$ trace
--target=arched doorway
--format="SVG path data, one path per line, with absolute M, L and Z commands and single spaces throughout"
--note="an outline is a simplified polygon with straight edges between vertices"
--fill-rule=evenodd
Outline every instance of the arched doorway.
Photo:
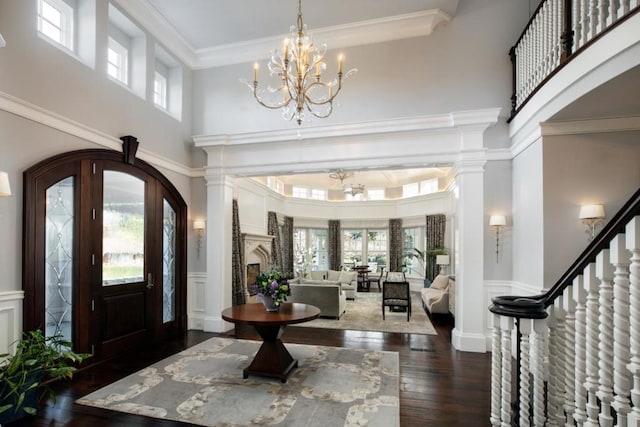
M 125 163 L 121 153 L 105 150 L 82 150 L 58 155 L 36 164 L 24 173 L 23 288 L 25 292 L 24 311 L 24 330 L 41 329 L 49 336 L 58 332 L 73 342 L 75 351 L 92 353 L 98 358 L 108 357 L 132 346 L 152 345 L 168 338 L 184 335 L 186 331 L 186 204 L 174 186 L 155 168 L 141 160 Z

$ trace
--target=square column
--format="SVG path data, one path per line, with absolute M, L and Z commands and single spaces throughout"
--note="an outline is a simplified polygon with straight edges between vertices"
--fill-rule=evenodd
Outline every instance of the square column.
M 490 314 L 484 297 L 484 168 L 485 160 L 469 159 L 456 162 L 456 181 L 458 189 L 456 225 L 456 243 L 458 250 L 456 261 L 456 278 L 455 327 L 452 333 L 452 345 L 458 350 L 476 352 L 486 352 L 486 340 L 484 332 L 486 315 Z
M 207 253 L 206 265 L 207 273 L 204 291 L 204 332 L 223 332 L 233 328 L 233 325 L 224 321 L 221 316 L 222 309 L 232 305 L 232 207 L 234 179 L 226 174 L 219 168 L 207 168 L 205 175 L 207 190 Z

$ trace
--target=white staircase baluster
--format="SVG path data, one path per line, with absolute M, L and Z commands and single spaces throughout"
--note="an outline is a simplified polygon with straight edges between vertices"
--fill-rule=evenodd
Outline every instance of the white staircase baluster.
M 586 313 L 585 309 L 586 297 L 586 293 L 583 283 L 583 276 L 580 275 L 575 278 L 573 284 L 573 298 L 576 303 L 575 320 L 575 326 L 576 330 L 575 339 L 575 403 L 576 409 L 574 414 L 574 418 L 579 426 L 582 426 L 586 420 L 586 389 L 584 384 L 586 375 Z
M 500 320 L 501 332 L 501 352 L 502 356 L 501 367 L 502 396 L 501 403 L 501 427 L 511 427 L 511 365 L 512 361 L 511 350 L 511 333 L 514 321 L 511 317 L 502 316 Z
M 565 427 L 574 427 L 574 422 L 573 415 L 575 411 L 575 402 L 574 398 L 575 392 L 575 311 L 576 305 L 572 295 L 573 291 L 572 286 L 567 286 L 563 292 L 563 296 L 565 315 L 565 335 L 566 339 L 565 350 L 565 399 L 564 408 L 566 416 Z
M 560 426 L 564 424 L 564 413 L 563 409 L 564 401 L 564 355 L 566 342 L 565 341 L 564 312 L 562 306 L 562 296 L 559 296 L 549 308 L 550 315 L 548 323 L 549 329 L 549 376 L 548 383 L 549 387 L 548 420 L 548 426 Z
M 547 351 L 547 341 L 546 337 L 548 332 L 547 319 L 534 319 L 534 334 L 533 359 L 534 375 L 533 379 L 534 383 L 533 387 L 534 417 L 533 425 L 536 427 L 542 427 L 546 425 L 546 410 L 544 385 L 546 373 L 546 370 L 544 362 Z
M 519 330 L 521 335 L 520 346 L 520 368 L 519 377 L 520 381 L 519 394 L 519 426 L 524 427 L 530 427 L 531 392 L 530 373 L 531 354 L 530 345 L 531 333 L 533 329 L 533 319 L 519 319 Z
M 631 252 L 630 275 L 630 291 L 629 295 L 630 303 L 630 362 L 627 367 L 633 376 L 633 388 L 631 391 L 632 409 L 628 417 L 629 426 L 636 427 L 640 426 L 640 217 L 638 216 L 630 221 L 626 228 L 626 248 Z
M 500 323 L 501 316 L 497 314 L 493 314 L 492 352 L 492 374 L 491 381 L 492 385 L 491 394 L 491 414 L 490 419 L 491 425 L 497 427 L 501 425 L 501 371 L 501 340 Z
M 610 260 L 615 267 L 613 293 L 614 308 L 613 323 L 614 349 L 613 358 L 613 376 L 614 398 L 612 406 L 616 412 L 617 418 L 616 427 L 627 427 L 627 416 L 631 408 L 629 396 L 631 387 L 630 374 L 626 365 L 629 361 L 629 275 L 630 253 L 625 246 L 625 234 L 617 234 L 610 243 Z
M 612 283 L 613 279 L 613 267 L 610 262 L 610 254 L 608 249 L 604 249 L 596 256 L 596 275 L 600 281 L 599 294 L 599 319 L 598 324 L 599 328 L 598 343 L 599 348 L 598 359 L 598 368 L 599 387 L 596 394 L 601 403 L 601 408 L 599 418 L 599 425 L 603 427 L 612 427 L 613 423 L 613 418 L 611 415 L 611 404 L 613 397 L 613 287 Z
M 595 263 L 589 263 L 584 271 L 584 286 L 587 293 L 586 312 L 586 378 L 585 387 L 588 393 L 587 408 L 587 420 L 584 425 L 594 427 L 598 427 L 598 415 L 599 409 L 596 396 L 596 392 L 598 388 L 598 299 L 599 281 L 595 275 Z

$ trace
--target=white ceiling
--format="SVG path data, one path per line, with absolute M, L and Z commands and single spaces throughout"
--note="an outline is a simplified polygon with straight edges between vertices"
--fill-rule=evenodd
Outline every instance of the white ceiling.
M 298 6 L 298 0 L 139 0 L 156 10 L 194 50 L 204 49 L 269 37 L 288 35 L 290 26 L 296 23 Z M 450 15 L 454 15 L 457 8 L 458 0 L 325 0 L 319 1 L 303 0 L 302 5 L 303 18 L 310 32 L 321 28 L 406 14 L 438 9 Z

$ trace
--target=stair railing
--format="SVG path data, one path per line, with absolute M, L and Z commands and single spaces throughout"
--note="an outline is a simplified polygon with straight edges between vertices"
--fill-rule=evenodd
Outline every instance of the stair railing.
M 640 188 L 601 231 L 550 290 L 539 296 L 501 296 L 493 298 L 490 309 L 494 317 L 492 367 L 492 388 L 490 421 L 493 426 L 574 426 L 628 426 L 640 426 Z

